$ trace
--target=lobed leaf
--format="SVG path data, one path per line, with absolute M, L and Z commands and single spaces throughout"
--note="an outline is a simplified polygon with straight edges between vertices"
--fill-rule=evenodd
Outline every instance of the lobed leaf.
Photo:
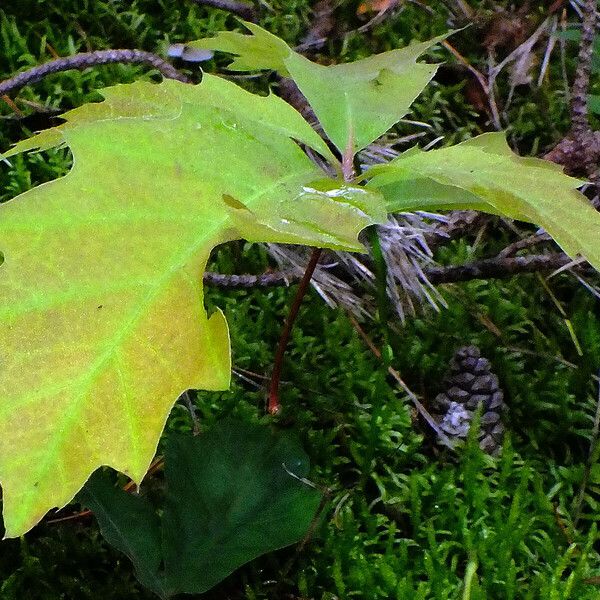
M 286 59 L 293 51 L 283 40 L 255 24 L 250 22 L 243 22 L 244 26 L 253 34 L 248 35 L 237 32 L 224 31 L 211 38 L 207 38 L 190 42 L 185 45 L 191 48 L 214 50 L 237 55 L 228 66 L 231 71 L 275 70 L 283 76 L 289 76 L 285 63 Z
M 297 542 L 305 535 L 321 500 L 321 494 L 299 480 L 308 475 L 308 458 L 296 440 L 288 435 L 273 436 L 268 427 L 227 420 L 201 436 L 171 435 L 167 438 L 165 453 L 166 499 L 159 519 L 155 508 L 144 499 L 116 488 L 102 471 L 95 473 L 78 497 L 80 502 L 93 510 L 106 540 L 133 560 L 139 581 L 165 599 L 179 593 L 199 594 L 207 591 L 245 563 L 261 555 Z
M 366 225 L 386 219 L 379 193 L 327 181 L 298 145 L 298 141 L 334 160 L 325 144 L 295 110 L 277 97 L 257 97 L 224 80 L 207 75 L 198 87 L 171 81 L 116 86 L 105 91 L 105 102 L 84 106 L 66 114 L 66 123 L 18 145 L 7 154 L 64 143 L 73 151 L 74 167 L 65 177 L 35 188 L 0 206 L 0 249 L 5 259 L 0 268 L 0 480 L 3 490 L 6 537 L 18 536 L 30 529 L 50 508 L 68 503 L 95 469 L 104 464 L 121 471 L 139 483 L 146 472 L 171 407 L 179 395 L 188 388 L 227 389 L 230 378 L 230 351 L 226 321 L 219 311 L 209 317 L 202 306 L 202 275 L 211 250 L 218 244 L 242 237 L 250 240 L 275 241 L 360 250 L 357 234 Z
M 254 24 L 244 23 L 253 35 L 245 35 L 234 32 L 222 32 L 214 37 L 189 43 L 192 47 L 222 51 L 238 55 L 228 67 L 234 70 L 248 71 L 266 69 L 277 70 L 281 75 L 292 77 L 312 107 L 328 137 L 343 154 L 350 143 L 354 154 L 382 135 L 408 112 L 411 105 L 433 77 L 437 69 L 437 65 L 417 63 L 418 57 L 449 34 L 346 64 L 324 66 L 314 63 L 294 51 L 281 40 Z
M 543 227 L 570 256 L 583 255 L 596 269 L 600 270 L 600 215 L 577 189 L 583 182 L 564 174 L 559 166 L 544 160 L 519 157 L 510 150 L 503 133 L 488 133 L 451 147 L 425 152 L 415 149 L 409 150 L 388 164 L 374 167 L 366 175 L 372 178 L 367 186 L 382 191 L 386 199 L 388 212 L 439 209 L 472 208 L 534 223 Z

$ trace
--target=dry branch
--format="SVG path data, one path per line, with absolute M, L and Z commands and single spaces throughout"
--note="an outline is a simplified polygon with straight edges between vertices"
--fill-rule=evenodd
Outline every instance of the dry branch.
M 572 126 L 574 134 L 589 130 L 589 125 L 587 105 L 587 98 L 592 67 L 592 61 L 594 46 L 594 41 L 597 19 L 596 8 L 597 0 L 586 0 L 583 7 L 584 15 L 578 57 L 578 65 L 572 89 Z
M 149 66 L 158 70 L 164 77 L 177 80 L 182 82 L 189 83 L 189 79 L 170 64 L 159 56 L 149 52 L 133 49 L 115 49 L 82 53 L 71 56 L 53 60 L 20 73 L 0 83 L 0 97 L 20 89 L 24 86 L 39 82 L 49 75 L 69 70 L 80 70 L 96 66 L 117 63 L 142 64 Z
M 574 261 L 564 253 L 550 253 L 546 254 L 511 257 L 499 256 L 475 261 L 455 266 L 432 266 L 423 268 L 423 273 L 432 284 L 453 283 L 468 281 L 476 279 L 484 279 L 505 278 L 520 274 L 554 271 L 570 264 Z M 300 278 L 297 274 L 283 271 L 256 275 L 226 275 L 210 272 L 204 273 L 204 281 L 206 285 L 232 289 L 286 285 L 297 282 Z
M 572 102 L 571 106 L 572 128 L 568 135 L 555 146 L 544 158 L 562 165 L 566 171 L 572 174 L 584 173 L 593 180 L 597 180 L 598 163 L 600 162 L 600 134 L 591 130 L 588 117 L 587 102 L 596 27 L 597 23 L 596 0 L 585 0 L 583 11 L 582 33 L 578 57 L 578 64 L 572 90 Z
M 574 261 L 564 253 L 555 253 L 553 254 L 534 255 L 511 257 L 497 257 L 475 261 L 456 266 L 430 267 L 423 270 L 432 284 L 451 283 L 480 279 L 506 278 L 517 274 L 553 271 L 565 266 Z

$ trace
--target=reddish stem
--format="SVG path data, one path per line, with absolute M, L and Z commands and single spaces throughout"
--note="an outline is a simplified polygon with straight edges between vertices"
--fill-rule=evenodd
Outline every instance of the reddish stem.
M 297 317 L 301 303 L 307 291 L 312 276 L 320 258 L 322 250 L 319 248 L 313 250 L 310 259 L 303 276 L 300 282 L 279 340 L 275 356 L 273 369 L 271 377 L 268 404 L 268 412 L 273 415 L 278 413 L 280 409 L 279 394 L 279 388 L 284 357 L 286 348 L 288 343 L 292 328 Z

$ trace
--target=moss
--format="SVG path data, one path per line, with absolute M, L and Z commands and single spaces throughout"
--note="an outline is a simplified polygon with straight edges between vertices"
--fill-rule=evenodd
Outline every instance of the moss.
M 298 430 L 312 459 L 314 482 L 331 489 L 331 498 L 316 536 L 301 554 L 290 548 L 252 562 L 205 597 L 210 598 L 286 598 L 453 599 L 598 598 L 598 589 L 585 579 L 600 575 L 600 547 L 596 527 L 600 478 L 595 453 L 585 494 L 579 495 L 587 464 L 598 386 L 592 377 L 600 364 L 600 320 L 596 300 L 563 275 L 543 286 L 534 275 L 508 281 L 474 282 L 444 289 L 450 307 L 439 314 L 428 312 L 391 328 L 389 341 L 394 365 L 426 402 L 435 397 L 448 361 L 456 347 L 474 342 L 492 362 L 507 395 L 509 439 L 499 460 L 484 456 L 473 441 L 455 455 L 437 448 L 429 430 L 414 416 L 411 406 L 361 340 L 344 314 L 329 310 L 312 294 L 304 305 L 286 357 L 279 426 Z M 89 48 L 136 47 L 158 52 L 171 42 L 197 38 L 236 23 L 226 13 L 172 0 L 137 0 L 127 3 L 104 0 L 23 0 L 0 9 L 0 77 L 50 58 Z M 151 598 L 136 582 L 128 560 L 110 549 L 100 538 L 93 520 L 83 519 L 56 524 L 44 523 L 23 539 L 0 544 L 0 598 L 105 598 Z M 264 418 L 265 383 L 292 289 L 208 292 L 207 304 L 224 308 L 231 328 L 236 376 L 230 392 L 202 393 L 194 395 L 203 427 L 231 412 L 256 421 Z M 547 81 L 538 89 L 518 88 L 507 116 L 511 138 L 523 153 L 546 147 L 568 128 L 556 54 Z M 442 2 L 431 2 L 432 15 L 409 3 L 366 35 L 353 34 L 331 40 L 321 52 L 322 59 L 348 60 L 445 31 L 447 15 Z M 439 78 L 416 103 L 412 117 L 430 124 L 425 142 L 442 135 L 449 144 L 483 131 L 486 122 L 464 98 L 465 81 L 453 75 Z M 135 66 L 112 66 L 57 75 L 22 92 L 22 97 L 51 107 L 68 108 L 97 98 L 97 88 L 152 75 Z M 11 169 L 0 167 L 0 201 L 10 198 L 32 186 L 65 173 L 71 158 L 60 152 L 15 158 Z M 276 0 L 261 22 L 293 44 L 299 42 L 308 23 L 310 5 L 304 0 Z M 262 248 L 238 242 L 215 252 L 214 265 L 223 272 L 261 272 L 269 263 Z M 438 254 L 441 262 L 455 262 L 497 251 L 509 237 L 501 232 L 476 247 L 465 241 L 451 245 Z M 476 66 L 486 59 L 474 29 L 458 32 L 451 42 Z M 25 136 L 40 123 L 4 119 L 0 123 L 0 147 Z M 336 13 L 341 31 L 360 26 L 354 2 L 344 4 Z M 168 428 L 191 429 L 190 418 L 184 405 L 175 406 Z M 414 126 L 401 124 L 398 133 L 414 133 Z M 574 47 L 569 49 L 566 66 L 571 70 Z M 447 55 L 437 49 L 432 57 L 447 61 Z M 500 81 L 500 97 L 506 97 L 506 82 Z M 7 117 L 11 110 L 0 102 L 0 112 Z M 379 344 L 377 327 L 369 331 Z

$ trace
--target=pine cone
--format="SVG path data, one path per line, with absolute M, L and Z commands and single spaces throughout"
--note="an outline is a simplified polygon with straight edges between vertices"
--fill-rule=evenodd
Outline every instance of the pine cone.
M 479 349 L 473 345 L 458 349 L 450 363 L 450 370 L 445 380 L 445 392 L 438 394 L 434 401 L 433 413 L 441 429 L 452 439 L 466 439 L 474 415 L 480 405 L 482 406 L 479 437 L 480 447 L 489 454 L 496 454 L 500 451 L 505 428 L 501 421 L 501 413 L 505 408 L 502 391 L 499 386 L 498 378 L 492 373 L 489 360 L 481 357 Z

